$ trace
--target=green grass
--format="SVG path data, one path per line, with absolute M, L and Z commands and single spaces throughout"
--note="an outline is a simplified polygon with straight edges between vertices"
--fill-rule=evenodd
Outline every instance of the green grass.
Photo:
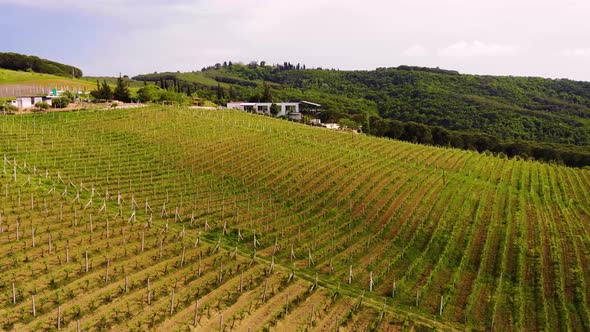
M 81 80 L 89 82 L 95 86 L 96 86 L 96 81 L 102 82 L 106 80 L 107 84 L 114 87 L 117 83 L 117 77 L 89 76 L 85 76 L 81 78 Z M 129 80 L 126 80 L 128 84 L 131 89 L 135 88 L 136 90 L 140 88 L 144 85 L 144 83 L 140 81 L 136 81 L 131 79 L 127 79 Z
M 230 84 L 217 82 L 213 77 L 203 72 L 186 72 L 182 73 L 166 72 L 155 74 L 149 74 L 141 75 L 139 76 L 147 79 L 154 78 L 158 78 L 158 80 L 162 77 L 171 78 L 169 77 L 174 77 L 178 80 L 190 83 L 195 83 L 203 86 L 210 87 L 217 87 L 218 83 L 221 86 L 225 88 L 229 88 Z
M 0 211 L 5 231 L 0 234 L 0 249 L 7 253 L 0 272 L 0 327 L 27 330 L 50 329 L 55 323 L 55 312 L 60 304 L 71 329 L 79 318 L 83 326 L 107 325 L 116 330 L 190 327 L 197 297 L 202 309 L 211 304 L 213 320 L 235 303 L 242 303 L 246 317 L 262 313 L 284 326 L 298 322 L 294 328 L 305 329 L 301 317 L 280 314 L 266 303 L 284 304 L 287 296 L 285 282 L 292 269 L 304 288 L 317 282 L 320 291 L 305 295 L 305 302 L 291 298 L 290 312 L 309 314 L 309 299 L 314 299 L 317 322 L 345 320 L 348 328 L 359 330 L 392 321 L 442 329 L 509 330 L 588 330 L 590 301 L 585 291 L 590 280 L 589 236 L 590 232 L 590 171 L 515 159 L 505 159 L 467 151 L 430 147 L 318 128 L 236 111 L 212 111 L 156 106 L 139 109 L 53 113 L 0 118 L 0 147 L 8 159 L 0 169 Z M 322 295 L 325 291 L 359 301 L 363 296 L 363 305 L 350 318 Z M 243 269 L 250 287 L 257 287 L 253 299 L 235 293 Z M 44 303 L 37 318 L 30 316 L 31 294 Z M 153 282 L 154 302 L 147 306 L 145 288 L 147 277 Z M 89 250 L 93 263 L 90 273 L 83 272 L 84 251 Z M 269 280 L 268 302 L 259 302 L 266 276 Z M 170 293 L 174 286 L 178 308 L 170 316 Z M 386 301 L 384 320 L 366 319 L 380 310 Z M 65 264 L 66 239 L 75 262 Z M 37 228 L 38 246 L 31 247 L 31 227 Z M 203 259 L 203 275 L 196 276 L 198 255 Z M 12 280 L 16 280 L 17 304 L 12 305 Z M 121 291 L 127 276 L 132 284 L 130 292 Z M 54 253 L 48 253 L 48 234 L 52 234 Z M 373 272 L 374 290 L 369 293 L 369 274 Z M 140 252 L 140 242 L 145 234 L 147 250 Z M 111 280 L 104 281 L 108 257 Z M 16 240 L 16 220 L 20 220 L 20 240 Z M 77 304 L 82 312 L 75 319 L 72 310 Z M 349 267 L 353 267 L 353 281 L 348 285 Z M 184 249 L 188 258 L 182 267 L 180 261 Z M 444 311 L 439 315 L 441 295 L 444 300 Z M 329 323 L 314 328 L 334 329 Z M 268 272 L 274 258 L 276 272 Z M 96 229 L 90 233 L 91 215 Z M 222 282 L 217 279 L 223 266 Z M 110 237 L 105 229 L 109 219 Z M 162 259 L 158 254 L 163 240 Z
M 63 86 L 67 86 L 79 88 L 91 89 L 93 85 L 84 80 L 67 78 L 46 74 L 0 69 L 0 86 L 5 85 L 34 85 L 46 87 Z
M 176 75 L 178 78 L 184 80 L 188 82 L 193 82 L 201 84 L 207 86 L 217 86 L 218 82 L 211 77 L 210 77 L 206 75 L 202 72 L 188 72 L 186 73 L 180 73 Z M 224 83 L 219 83 L 222 87 L 227 88 L 231 85 Z

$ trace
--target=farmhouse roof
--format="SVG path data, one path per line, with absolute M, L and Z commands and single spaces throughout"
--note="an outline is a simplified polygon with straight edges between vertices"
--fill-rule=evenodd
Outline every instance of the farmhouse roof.
M 307 104 L 312 106 L 321 107 L 321 104 L 319 104 L 307 101 L 300 101 L 300 103 L 302 103 Z

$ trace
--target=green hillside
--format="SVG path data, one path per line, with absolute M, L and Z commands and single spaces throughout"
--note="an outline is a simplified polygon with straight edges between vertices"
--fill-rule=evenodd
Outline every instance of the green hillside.
M 15 87 L 18 85 L 34 86 L 49 87 L 74 87 L 80 89 L 84 89 L 88 90 L 93 88 L 94 84 L 78 79 L 74 79 L 52 75 L 4 69 L 0 69 L 0 88 L 7 89 Z
M 16 53 L 4 53 L 0 52 L 0 68 L 12 70 L 27 71 L 38 73 L 42 73 L 66 77 L 73 77 L 78 78 L 82 77 L 82 72 L 79 68 L 34 56 L 30 56 Z
M 156 82 L 160 83 L 162 80 L 167 81 L 174 81 L 174 80 L 183 82 L 192 83 L 203 86 L 216 87 L 220 83 L 222 87 L 229 88 L 228 84 L 218 82 L 218 81 L 211 77 L 200 72 L 175 73 L 171 72 L 165 72 L 161 73 L 158 73 L 141 75 L 134 77 L 135 80 L 152 82 Z
M 590 165 L 590 83 L 536 78 L 464 75 L 448 70 L 402 66 L 395 68 L 380 68 L 374 71 L 346 71 L 311 69 L 288 63 L 272 66 L 234 64 L 230 62 L 206 68 L 199 72 L 183 73 L 158 73 L 136 76 L 135 80 L 155 82 L 160 87 L 198 96 L 222 104 L 231 100 L 266 101 L 264 90 L 268 85 L 273 101 L 290 101 L 309 100 L 322 104 L 321 119 L 325 122 L 337 122 L 345 118 L 362 126 L 364 132 L 374 135 L 431 145 L 459 148 L 560 163 L 570 166 L 581 167 Z
M 0 175 L 1 250 L 7 253 L 0 262 L 0 325 L 2 329 L 34 330 L 64 328 L 131 330 L 177 330 L 182 329 L 225 330 L 418 330 L 582 331 L 590 329 L 590 255 L 590 171 L 536 162 L 494 157 L 470 151 L 433 147 L 322 129 L 236 111 L 211 111 L 174 107 L 152 107 L 138 109 L 55 113 L 0 118 L 0 146 L 5 156 Z
M 443 127 L 451 130 L 476 131 L 494 136 L 500 139 L 520 139 L 532 141 L 581 145 L 590 145 L 590 82 L 521 77 L 507 77 L 464 75 L 452 71 L 404 66 L 396 68 L 381 68 L 371 71 L 347 71 L 308 69 L 300 69 L 290 64 L 279 66 L 247 66 L 239 65 L 210 67 L 198 76 L 234 84 L 235 96 L 242 99 L 258 99 L 261 93 L 248 88 L 257 86 L 263 80 L 278 84 L 274 97 L 288 99 L 310 98 L 325 105 L 326 109 L 347 114 L 373 114 L 389 119 L 414 122 Z M 180 81 L 192 81 L 181 74 L 172 77 Z
M 13 98 L 18 96 L 46 94 L 48 89 L 52 88 L 76 90 L 88 90 L 93 89 L 94 85 L 80 79 L 82 75 L 82 71 L 75 67 L 36 57 L 13 53 L 0 53 L 0 98 Z
M 590 91 L 590 83 L 528 78 L 463 75 L 390 68 L 367 72 L 345 72 L 327 73 L 320 71 L 310 73 L 293 71 L 278 74 L 276 80 L 295 86 L 308 84 L 309 80 L 316 79 L 322 90 L 336 92 L 344 90 L 348 94 L 375 101 L 376 110 L 381 117 L 440 126 L 453 130 L 475 130 L 503 139 L 521 139 L 535 141 L 589 145 Z
M 117 81 L 118 77 L 98 76 L 83 76 L 82 80 L 90 82 L 95 85 L 97 81 L 101 82 L 106 81 L 109 86 L 116 86 Z M 144 84 L 143 82 L 130 79 L 125 76 L 123 78 L 126 84 L 131 88 L 138 89 L 136 88 L 140 88 L 145 85 Z

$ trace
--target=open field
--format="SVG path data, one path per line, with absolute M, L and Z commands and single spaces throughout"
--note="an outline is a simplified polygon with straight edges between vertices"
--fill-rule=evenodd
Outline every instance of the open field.
M 0 330 L 76 329 L 78 323 L 83 330 L 205 329 L 210 330 L 428 330 L 590 330 L 590 171 L 527 161 L 497 158 L 467 151 L 437 148 L 316 128 L 241 112 L 167 107 L 150 107 L 134 109 L 68 112 L 0 117 L 0 246 Z

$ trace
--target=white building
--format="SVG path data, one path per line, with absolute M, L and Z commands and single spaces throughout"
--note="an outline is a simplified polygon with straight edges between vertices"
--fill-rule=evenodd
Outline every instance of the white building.
M 44 102 L 50 105 L 51 107 L 52 103 L 52 98 L 50 97 L 36 96 L 26 96 L 22 97 L 19 97 L 14 100 L 10 100 L 9 103 L 14 106 L 21 110 L 29 108 L 34 107 L 36 103 L 40 102 Z
M 321 126 L 322 124 L 320 119 L 311 119 L 310 121 L 309 119 L 309 124 L 312 125 L 317 126 Z
M 254 113 L 271 115 L 270 111 L 272 103 L 262 102 L 253 103 L 249 102 L 231 102 L 227 104 L 227 108 L 240 110 L 249 112 Z M 293 120 L 302 120 L 302 115 L 300 111 L 300 102 L 282 102 L 278 103 L 273 103 L 280 108 L 276 116 L 279 117 L 283 116 Z
M 326 124 L 322 124 L 322 126 L 328 129 L 337 130 L 339 130 L 341 128 L 339 124 L 335 123 L 324 123 Z

